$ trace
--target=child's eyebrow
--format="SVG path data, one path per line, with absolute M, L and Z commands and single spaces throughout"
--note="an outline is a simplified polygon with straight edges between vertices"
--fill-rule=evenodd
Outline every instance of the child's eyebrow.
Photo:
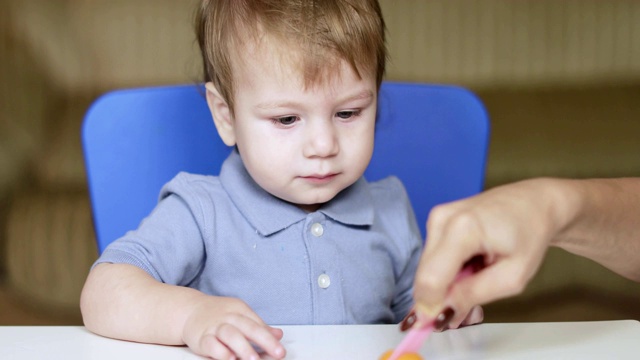
M 256 109 L 267 110 L 279 108 L 290 108 L 301 107 L 304 103 L 293 101 L 283 101 L 281 102 L 275 101 L 273 102 L 268 102 L 257 104 L 255 107 Z M 372 91 L 368 90 L 365 90 L 339 100 L 339 103 L 342 103 L 357 100 L 365 100 L 372 99 L 374 95 Z
M 372 91 L 368 90 L 364 90 L 352 96 L 349 96 L 342 100 L 342 102 L 346 102 L 354 100 L 362 100 L 360 99 L 367 100 L 373 98 L 374 95 Z

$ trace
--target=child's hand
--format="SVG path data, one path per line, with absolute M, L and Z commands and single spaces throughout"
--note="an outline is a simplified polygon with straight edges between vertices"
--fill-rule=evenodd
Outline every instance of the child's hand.
M 262 321 L 256 313 L 251 310 L 247 304 L 237 298 L 204 296 L 195 306 L 186 320 L 183 332 L 183 340 L 195 353 L 217 359 L 260 359 L 252 343 L 258 346 L 275 359 L 285 358 L 285 348 L 279 343 L 283 335 L 282 330 L 268 326 Z

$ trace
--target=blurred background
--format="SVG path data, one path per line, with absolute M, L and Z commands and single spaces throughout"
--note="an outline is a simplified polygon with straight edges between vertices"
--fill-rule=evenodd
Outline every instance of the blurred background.
M 96 254 L 80 141 L 80 123 L 90 103 L 106 91 L 120 88 L 197 82 L 201 74 L 198 51 L 191 25 L 197 0 L 0 0 L 0 325 L 39 324 L 81 324 L 78 303 L 80 289 Z M 640 176 L 640 1 L 630 0 L 481 0 L 380 0 L 388 28 L 388 41 L 391 57 L 386 80 L 456 84 L 470 88 L 483 100 L 491 117 L 492 131 L 486 180 L 486 188 L 533 176 L 590 177 Z M 486 322 L 562 321 L 640 318 L 640 285 L 622 278 L 592 262 L 553 248 L 535 279 L 521 296 L 486 306 Z

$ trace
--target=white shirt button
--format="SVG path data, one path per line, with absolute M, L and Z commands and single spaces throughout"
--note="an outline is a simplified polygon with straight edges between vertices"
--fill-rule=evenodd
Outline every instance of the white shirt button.
M 330 277 L 326 274 L 321 274 L 318 278 L 318 283 L 319 287 L 325 289 L 329 287 L 330 285 Z
M 319 237 L 323 235 L 323 226 L 319 223 L 314 223 L 311 227 L 311 232 L 314 236 Z

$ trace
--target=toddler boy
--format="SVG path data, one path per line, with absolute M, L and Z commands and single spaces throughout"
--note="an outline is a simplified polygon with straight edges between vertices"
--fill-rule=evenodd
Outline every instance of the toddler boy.
M 412 284 L 423 241 L 402 183 L 393 177 L 369 184 L 362 176 L 372 156 L 378 91 L 385 68 L 384 25 L 378 1 L 206 0 L 201 3 L 196 27 L 205 67 L 207 99 L 219 135 L 226 144 L 234 148 L 217 177 L 180 173 L 162 189 L 158 205 L 139 227 L 109 245 L 91 271 L 82 294 L 81 306 L 86 328 L 101 335 L 140 342 L 188 345 L 195 353 L 218 359 L 258 359 L 253 343 L 275 358 L 283 358 L 282 331 L 265 324 L 325 324 L 398 323 L 412 307 Z

